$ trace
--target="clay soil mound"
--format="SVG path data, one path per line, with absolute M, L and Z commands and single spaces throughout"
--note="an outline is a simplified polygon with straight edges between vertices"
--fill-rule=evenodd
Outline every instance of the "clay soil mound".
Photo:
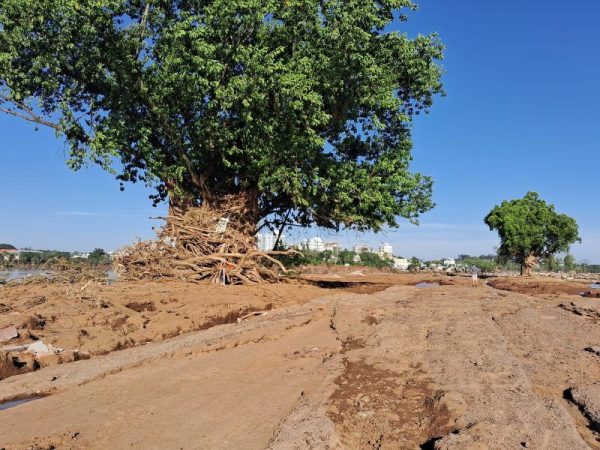
M 514 277 L 503 277 L 492 279 L 487 284 L 497 289 L 531 295 L 558 295 L 562 294 L 573 295 L 580 295 L 585 292 L 590 291 L 590 281 L 576 281 L 537 277 L 532 278 Z

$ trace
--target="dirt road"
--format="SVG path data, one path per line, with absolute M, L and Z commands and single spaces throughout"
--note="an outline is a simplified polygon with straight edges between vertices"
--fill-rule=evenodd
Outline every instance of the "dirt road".
M 273 310 L 238 324 L 229 324 L 34 372 L 0 380 L 0 401 L 37 395 L 48 396 L 0 412 L 0 448 L 20 448 L 303 449 L 339 448 L 384 449 L 519 449 L 600 449 L 600 444 L 585 415 L 565 397 L 565 390 L 600 382 L 600 357 L 584 348 L 600 345 L 600 301 L 592 299 L 547 299 L 493 289 L 459 285 L 424 288 L 397 286 L 372 294 L 340 293 Z

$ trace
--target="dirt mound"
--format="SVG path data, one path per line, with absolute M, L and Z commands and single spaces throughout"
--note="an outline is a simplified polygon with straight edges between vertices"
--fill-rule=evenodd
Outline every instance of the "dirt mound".
M 486 283 L 497 289 L 525 294 L 529 295 L 540 296 L 567 294 L 568 295 L 580 295 L 584 292 L 590 290 L 589 286 L 589 282 L 572 281 L 544 278 L 535 278 L 510 277 L 506 278 L 498 278 L 492 279 Z

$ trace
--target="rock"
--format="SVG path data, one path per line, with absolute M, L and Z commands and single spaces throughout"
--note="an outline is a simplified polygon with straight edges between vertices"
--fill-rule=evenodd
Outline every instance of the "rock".
M 592 346 L 585 348 L 585 352 L 586 351 L 596 354 L 598 356 L 600 356 L 600 346 Z
M 582 411 L 589 420 L 592 426 L 596 431 L 600 431 L 600 383 L 596 383 L 590 385 L 580 386 L 576 386 L 570 389 L 568 393 L 573 402 L 579 406 Z
M 17 329 L 15 326 L 11 326 L 0 330 L 0 342 L 2 342 L 10 340 L 14 338 L 18 338 L 19 334 Z

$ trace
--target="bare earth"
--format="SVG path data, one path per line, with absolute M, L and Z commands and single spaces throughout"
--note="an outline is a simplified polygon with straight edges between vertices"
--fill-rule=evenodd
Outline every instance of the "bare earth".
M 600 299 L 576 296 L 587 284 L 552 280 L 521 281 L 513 279 L 493 280 L 494 287 L 470 288 L 468 278 L 437 277 L 443 285 L 423 288 L 413 286 L 420 281 L 435 281 L 434 277 L 405 275 L 321 276 L 321 284 L 297 284 L 260 287 L 221 288 L 176 284 L 88 286 L 84 296 L 60 286 L 0 288 L 0 327 L 16 324 L 24 331 L 20 340 L 37 338 L 62 348 L 77 351 L 79 362 L 49 361 L 46 367 L 27 374 L 6 374 L 0 384 L 0 449 L 92 448 L 191 449 L 295 449 L 348 448 L 371 449 L 573 449 L 600 448 L 597 431 L 600 427 L 600 357 L 591 349 L 600 347 Z M 45 397 L 2 411 L 1 402 L 34 396 Z M 268 310 L 267 314 L 236 322 L 250 310 Z

